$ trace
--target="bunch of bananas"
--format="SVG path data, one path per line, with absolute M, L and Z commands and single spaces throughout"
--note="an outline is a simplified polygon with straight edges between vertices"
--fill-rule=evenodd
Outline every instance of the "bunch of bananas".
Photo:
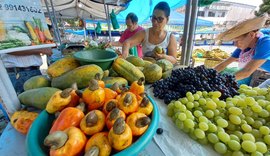
M 218 48 L 214 48 L 216 49 L 212 49 L 211 51 L 207 51 L 203 49 L 195 49 L 193 52 L 192 57 L 196 58 L 197 57 L 206 58 L 221 59 L 227 59 L 229 56 L 230 55 L 226 52 Z

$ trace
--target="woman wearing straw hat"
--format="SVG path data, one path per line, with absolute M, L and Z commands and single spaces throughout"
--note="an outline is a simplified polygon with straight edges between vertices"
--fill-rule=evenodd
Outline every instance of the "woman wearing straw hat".
M 215 68 L 219 72 L 225 69 L 231 63 L 238 60 L 240 69 L 235 75 L 236 80 L 241 80 L 246 78 L 250 79 L 245 81 L 248 85 L 251 78 L 250 77 L 256 69 L 260 68 L 270 73 L 270 36 L 259 33 L 259 29 L 263 27 L 265 23 L 269 16 L 263 15 L 265 16 L 258 17 L 251 19 L 245 21 L 222 33 L 217 37 L 217 40 L 228 41 L 234 41 L 234 43 L 237 48 L 228 59 L 217 65 Z

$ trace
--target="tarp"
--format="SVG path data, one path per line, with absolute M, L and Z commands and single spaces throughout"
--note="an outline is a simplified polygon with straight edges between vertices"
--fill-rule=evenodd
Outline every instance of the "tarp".
M 175 9 L 183 6 L 186 4 L 186 0 L 132 0 L 129 4 L 128 8 L 123 11 L 122 11 L 117 15 L 117 19 L 125 19 L 128 13 L 132 12 L 136 14 L 138 17 L 138 23 L 141 24 L 145 21 L 149 19 L 149 18 L 152 14 L 154 8 L 156 4 L 162 1 L 164 1 L 168 3 L 171 9 L 171 10 L 175 10 Z
M 106 19 L 106 16 L 104 8 L 103 0 L 53 0 L 53 5 L 56 13 L 56 17 L 69 18 L 77 18 L 77 17 L 85 19 Z M 111 12 L 113 8 L 115 12 L 115 13 L 119 13 L 120 11 L 125 9 L 128 5 L 128 0 L 105 0 L 106 4 L 110 4 L 109 8 L 109 12 Z M 46 1 L 42 0 L 42 4 L 45 14 L 47 14 L 47 10 L 46 7 L 45 2 Z M 50 4 L 50 0 L 47 0 L 49 4 Z

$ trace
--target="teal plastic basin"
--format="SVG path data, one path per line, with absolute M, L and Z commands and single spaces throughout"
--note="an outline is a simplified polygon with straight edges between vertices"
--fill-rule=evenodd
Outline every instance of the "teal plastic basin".
M 119 56 L 116 53 L 110 50 L 103 50 L 97 49 L 93 49 L 91 50 L 79 51 L 74 54 L 73 55 L 75 59 L 79 61 L 81 65 L 94 64 L 98 65 L 99 66 L 104 70 L 105 70 L 109 69 L 112 65 L 113 61 Z
M 45 138 L 48 134 L 54 119 L 54 115 L 48 113 L 44 110 L 43 110 L 36 119 L 33 123 L 27 135 L 26 140 L 26 147 L 28 156 L 45 156 L 49 155 L 49 151 L 48 148 L 43 145 L 43 142 Z M 146 132 L 135 142 L 129 147 L 122 151 L 117 153 L 113 155 L 117 156 L 133 156 L 137 155 L 148 145 L 155 134 L 158 127 L 159 119 L 159 112 L 158 107 L 154 100 L 150 97 L 148 96 L 149 100 L 152 102 L 153 106 L 153 110 L 151 118 L 151 122 Z

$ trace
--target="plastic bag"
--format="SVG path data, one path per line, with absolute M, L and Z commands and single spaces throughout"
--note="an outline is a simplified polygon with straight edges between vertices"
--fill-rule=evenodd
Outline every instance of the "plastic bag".
M 114 29 L 119 29 L 120 27 L 116 18 L 116 16 L 114 12 L 114 10 L 112 10 L 111 14 L 110 12 L 110 17 L 113 28 Z
M 99 21 L 97 24 L 97 27 L 95 29 L 96 33 L 100 34 L 101 32 L 101 25 Z

